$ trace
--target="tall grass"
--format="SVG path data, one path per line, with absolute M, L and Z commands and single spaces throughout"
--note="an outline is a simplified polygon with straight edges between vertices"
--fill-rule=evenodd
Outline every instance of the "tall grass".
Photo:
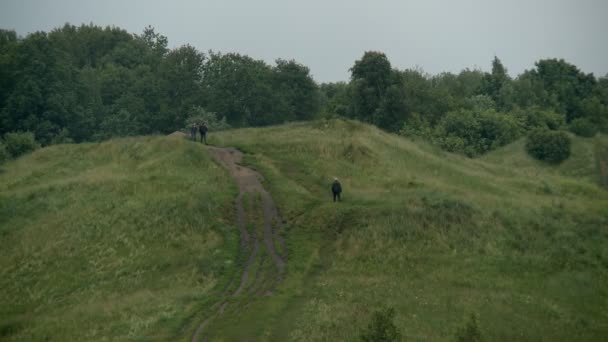
M 237 322 L 244 330 L 258 318 L 265 331 L 250 328 L 251 334 L 278 340 L 356 340 L 376 309 L 389 306 L 396 309 L 395 322 L 406 340 L 450 340 L 470 313 L 478 313 L 478 322 L 487 340 L 603 340 L 608 334 L 608 291 L 604 285 L 608 282 L 608 193 L 598 187 L 592 140 L 575 140 L 572 159 L 557 167 L 545 166 L 528 158 L 519 143 L 480 159 L 471 159 L 442 152 L 431 146 L 410 141 L 355 122 L 334 120 L 257 129 L 243 129 L 215 134 L 212 138 L 215 144 L 236 146 L 249 153 L 247 161 L 261 170 L 287 221 L 290 256 L 288 276 L 294 283 L 284 284 L 281 294 L 240 314 L 238 320 L 228 317 L 215 327 L 220 335 L 232 336 L 228 326 Z M 330 184 L 334 176 L 340 178 L 344 190 L 342 203 L 331 202 Z M 519 161 L 518 166 L 509 165 L 508 160 Z
M 209 135 L 212 144 L 238 147 L 247 153 L 245 161 L 260 171 L 285 220 L 288 253 L 287 276 L 271 296 L 232 298 L 225 312 L 210 322 L 204 333 L 222 340 L 332 341 L 358 339 L 379 308 L 394 307 L 396 328 L 406 340 L 452 340 L 473 312 L 483 339 L 494 341 L 603 341 L 608 334 L 608 192 L 599 186 L 602 153 L 592 139 L 573 138 L 573 156 L 559 166 L 548 166 L 527 157 L 520 141 L 476 160 L 444 152 L 432 146 L 408 140 L 353 121 L 331 120 L 255 129 L 232 130 Z M 65 145 L 46 148 L 4 166 L 0 186 L 0 337 L 9 340 L 97 340 L 180 339 L 188 337 L 208 308 L 216 303 L 231 274 L 240 270 L 232 204 L 236 189 L 226 173 L 212 162 L 200 145 L 181 140 L 150 137 L 116 140 L 100 144 Z M 340 178 L 344 190 L 342 203 L 332 203 L 330 187 L 334 176 Z M 255 218 L 256 199 L 248 199 L 249 215 Z
M 0 340 L 99 340 L 170 339 L 188 329 L 192 318 L 211 305 L 233 270 L 238 238 L 233 227 L 232 200 L 236 191 L 229 176 L 209 158 L 201 146 L 184 140 L 156 137 L 144 137 L 114 140 L 98 144 L 60 145 L 42 149 L 6 165 L 0 176 L 0 325 Z

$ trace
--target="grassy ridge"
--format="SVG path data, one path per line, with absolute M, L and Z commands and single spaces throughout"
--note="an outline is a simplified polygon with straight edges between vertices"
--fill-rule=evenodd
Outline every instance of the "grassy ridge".
M 490 340 L 602 340 L 608 333 L 608 291 L 604 285 L 608 282 L 608 193 L 598 187 L 592 140 L 575 139 L 574 157 L 558 170 L 534 162 L 525 155 L 519 143 L 481 159 L 473 160 L 450 154 L 351 121 L 328 121 L 266 128 L 230 131 L 212 136 L 216 143 L 240 148 L 250 153 L 247 161 L 261 170 L 289 225 L 290 255 L 287 281 L 276 296 L 256 304 L 232 319 L 229 315 L 209 329 L 228 340 L 236 334 L 232 328 L 239 323 L 240 337 L 250 335 L 280 340 L 354 340 L 367 323 L 373 310 L 385 306 L 394 306 L 397 312 L 396 322 L 405 337 L 414 340 L 449 340 L 470 313 L 478 313 L 483 335 Z M 328 187 L 334 175 L 340 178 L 344 188 L 344 203 L 332 204 Z
M 234 271 L 238 238 L 233 227 L 232 201 L 237 191 L 228 175 L 212 161 L 200 146 L 186 141 L 159 137 L 145 137 L 114 140 L 98 144 L 63 145 L 46 148 L 4 166 L 0 176 L 0 324 L 0 340 L 98 340 L 131 340 L 139 338 L 169 339 L 191 328 L 184 325 L 215 300 L 215 295 Z
M 214 144 L 239 147 L 248 154 L 245 161 L 260 170 L 287 224 L 288 275 L 272 296 L 232 298 L 225 312 L 205 329 L 205 334 L 221 340 L 355 340 L 375 309 L 390 305 L 397 310 L 396 323 L 407 340 L 450 340 L 471 312 L 477 313 L 483 336 L 488 340 L 603 340 L 608 333 L 608 231 L 608 194 L 601 186 L 607 138 L 574 139 L 573 158 L 555 168 L 527 158 L 521 141 L 473 161 L 354 122 L 336 120 L 254 129 L 233 130 L 210 135 Z M 213 162 L 200 145 L 177 139 L 143 137 L 92 144 L 53 146 L 5 165 L 0 180 L 0 340 L 88 340 L 187 339 L 239 267 L 232 203 L 237 191 L 227 173 Z M 329 188 L 334 175 L 342 179 L 344 202 L 332 204 Z M 256 217 L 257 199 L 247 198 L 247 216 Z

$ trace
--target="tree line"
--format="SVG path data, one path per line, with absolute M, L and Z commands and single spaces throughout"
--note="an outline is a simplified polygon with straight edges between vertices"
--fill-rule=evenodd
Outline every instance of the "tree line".
M 274 65 L 238 53 L 202 52 L 188 45 L 169 50 L 167 38 L 148 26 L 141 34 L 132 34 L 116 27 L 100 27 L 92 24 L 77 26 L 67 24 L 49 32 L 35 32 L 21 38 L 12 30 L 0 30 L 0 136 L 12 132 L 31 132 L 40 145 L 69 142 L 96 141 L 118 136 L 169 133 L 182 128 L 193 118 L 204 117 L 232 127 L 258 126 L 331 117 L 346 117 L 368 122 L 388 131 L 427 139 L 448 150 L 474 156 L 503 145 L 535 129 L 559 130 L 568 129 L 580 135 L 590 136 L 599 131 L 608 132 L 608 78 L 586 74 L 570 63 L 557 59 L 539 60 L 531 69 L 512 79 L 500 60 L 494 57 L 491 72 L 466 69 L 458 73 L 427 74 L 418 69 L 396 70 L 383 52 L 367 51 L 350 69 L 351 79 L 347 82 L 317 84 L 312 77 L 309 68 L 293 60 L 277 59 Z
M 36 140 L 43 145 L 57 143 L 101 140 L 117 136 L 170 133 L 184 127 L 189 117 L 206 112 L 216 113 L 218 119 L 225 118 L 228 124 L 236 127 L 268 125 L 297 120 L 309 120 L 318 112 L 319 91 L 307 67 L 295 61 L 278 59 L 274 66 L 238 53 L 200 52 L 190 45 L 168 50 L 168 39 L 148 26 L 141 35 L 131 34 L 119 28 L 89 25 L 75 26 L 67 24 L 48 33 L 38 31 L 20 39 L 14 31 L 0 29 L 0 134 L 21 131 L 34 133 Z
M 581 136 L 593 136 L 599 131 L 608 132 L 608 76 L 597 78 L 592 74 L 585 74 L 575 66 L 560 59 L 547 59 L 536 62 L 533 69 L 527 70 L 515 78 L 511 78 L 499 58 L 493 58 L 491 72 L 466 69 L 457 74 L 449 73 L 429 75 L 418 69 L 398 70 L 392 67 L 385 54 L 369 50 L 351 67 L 351 81 L 321 85 L 324 115 L 337 115 L 349 117 L 374 124 L 386 130 L 412 136 L 420 136 L 435 143 L 449 151 L 461 152 L 470 156 L 478 155 L 506 144 L 535 130 L 569 130 Z

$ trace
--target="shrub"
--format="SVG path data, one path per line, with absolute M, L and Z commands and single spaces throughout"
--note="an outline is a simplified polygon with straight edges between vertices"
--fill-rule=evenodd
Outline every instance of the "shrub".
M 508 115 L 491 110 L 482 112 L 478 116 L 478 120 L 480 128 L 479 134 L 480 138 L 479 151 L 481 154 L 505 145 L 515 140 L 520 136 L 521 131 L 516 119 Z
M 433 135 L 433 130 L 428 122 L 422 118 L 420 114 L 413 112 L 407 120 L 403 122 L 403 125 L 399 132 L 400 135 L 410 137 L 419 137 L 431 140 Z
M 206 111 L 203 107 L 195 106 L 190 110 L 188 114 L 188 118 L 186 121 L 186 130 L 187 132 L 193 123 L 199 123 L 206 122 L 208 129 L 212 131 L 219 131 L 229 129 L 232 127 L 227 123 L 225 116 L 218 120 L 216 113 Z
M 32 151 L 38 148 L 39 146 L 34 137 L 34 134 L 30 132 L 14 132 L 10 133 L 6 133 L 4 136 L 4 143 L 9 154 L 14 158 L 18 157 L 24 154 Z
M 477 342 L 481 341 L 481 333 L 478 324 L 477 319 L 475 314 L 472 314 L 469 319 L 464 326 L 459 328 L 456 333 L 455 338 L 455 342 Z
M 73 140 L 70 136 L 69 132 L 67 128 L 63 128 L 52 138 L 51 143 L 52 144 L 66 144 L 75 142 Z
M 388 308 L 384 310 L 379 310 L 373 313 L 371 321 L 361 336 L 361 340 L 366 342 L 387 341 L 385 342 L 394 341 L 400 341 L 401 336 L 394 323 L 393 319 L 396 311 L 392 308 Z
M 570 150 L 571 144 L 570 139 L 567 134 L 561 131 L 552 131 L 545 129 L 538 129 L 529 134 L 526 144 L 526 151 L 532 156 L 537 159 L 551 163 L 559 163 L 566 159 L 570 156 Z
M 520 135 L 521 130 L 517 121 L 511 116 L 491 110 L 476 112 L 468 110 L 461 110 L 447 113 L 441 120 L 435 131 L 435 141 L 443 148 L 452 152 L 462 152 L 469 156 L 475 156 L 497 148 L 513 141 Z
M 449 152 L 454 152 L 465 153 L 465 142 L 462 138 L 452 135 L 447 136 L 436 140 L 440 147 L 445 150 Z
M 492 97 L 487 95 L 476 95 L 470 97 L 466 99 L 466 104 L 468 108 L 475 112 L 481 112 L 489 110 L 496 110 L 496 104 Z
M 586 137 L 591 137 L 595 136 L 598 131 L 597 127 L 587 118 L 578 118 L 571 121 L 569 129 L 573 133 L 579 136 Z
M 553 130 L 557 130 L 565 124 L 565 117 L 563 114 L 559 114 L 549 110 L 544 110 L 537 107 L 531 107 L 533 108 L 519 109 L 510 113 L 517 119 L 526 130 L 533 130 L 539 128 L 544 128 Z
M 10 159 L 10 155 L 6 147 L 3 143 L 0 143 L 0 164 L 4 163 L 6 160 Z

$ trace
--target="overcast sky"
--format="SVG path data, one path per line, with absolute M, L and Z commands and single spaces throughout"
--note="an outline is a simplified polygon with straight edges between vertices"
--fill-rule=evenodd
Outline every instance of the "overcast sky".
M 608 0 L 377 0 L 373 1 L 355 0 L 176 0 L 170 1 L 138 0 L 0 0 L 0 28 L 15 30 L 21 35 L 40 30 L 49 31 L 68 22 L 72 24 L 92 23 L 103 26 L 114 25 L 133 33 L 141 33 L 148 24 L 169 38 L 170 48 L 188 43 L 203 51 L 239 52 L 272 63 L 277 58 L 294 59 L 308 66 L 318 82 L 348 80 L 350 66 L 368 50 L 378 50 L 387 54 L 393 66 L 401 69 L 419 67 L 431 74 L 447 71 L 456 72 L 468 67 L 489 70 L 493 56 L 497 55 L 513 76 L 533 67 L 534 62 L 542 58 L 562 58 L 597 76 L 604 76 L 608 71 Z

